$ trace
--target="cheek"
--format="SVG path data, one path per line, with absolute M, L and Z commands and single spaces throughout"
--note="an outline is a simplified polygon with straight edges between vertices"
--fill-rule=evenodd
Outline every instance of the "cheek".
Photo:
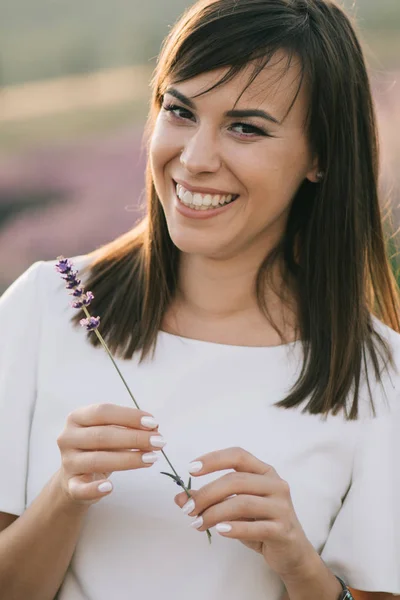
M 260 189 L 267 189 L 275 186 L 275 180 L 280 179 L 285 170 L 287 159 L 287 151 L 284 144 L 279 139 L 271 139 L 260 145 L 248 146 L 243 146 L 235 149 L 235 152 L 227 154 L 232 171 L 236 171 L 248 190 Z
M 260 152 L 252 153 L 251 160 L 247 160 L 242 156 L 240 167 L 242 175 L 242 181 L 247 189 L 250 201 L 248 206 L 249 218 L 258 227 L 276 221 L 288 210 L 294 197 L 306 174 L 306 150 L 303 144 L 297 143 L 288 143 L 288 140 L 280 140 L 276 139 L 271 141 Z
M 151 139 L 149 151 L 149 158 L 154 172 L 157 173 L 162 166 L 165 161 L 166 148 L 165 147 L 165 140 L 157 127 L 156 127 L 153 132 Z
M 163 196 L 164 178 L 164 170 L 170 159 L 169 154 L 168 144 L 165 143 L 166 139 L 165 136 L 160 133 L 159 129 L 155 128 L 152 135 L 149 147 L 149 159 L 153 180 L 157 193 L 160 198 Z
M 271 144 L 266 147 L 264 152 L 256 153 L 252 162 L 248 162 L 246 168 L 248 175 L 249 185 L 254 189 L 265 190 L 270 197 L 272 195 L 284 201 L 285 198 L 289 200 L 297 190 L 306 175 L 308 167 L 308 156 L 306 146 L 299 140 L 292 140 L 277 139 L 271 140 Z
M 179 150 L 176 138 L 169 130 L 168 125 L 164 123 L 162 117 L 159 117 L 156 122 L 151 139 L 149 152 L 151 161 L 153 168 L 157 171 L 164 168 L 166 164 L 179 154 Z

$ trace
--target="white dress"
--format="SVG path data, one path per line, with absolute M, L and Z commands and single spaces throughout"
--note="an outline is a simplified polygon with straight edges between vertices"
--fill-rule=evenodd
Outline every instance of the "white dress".
M 274 347 L 242 347 L 192 340 L 160 332 L 155 357 L 139 365 L 137 355 L 130 361 L 116 360 L 141 408 L 152 413 L 160 424 L 160 431 L 167 440 L 166 453 L 181 476 L 186 480 L 188 463 L 207 452 L 238 445 L 270 465 L 289 483 L 295 510 L 310 541 L 333 571 L 356 589 L 400 593 L 400 375 L 384 378 L 388 404 L 371 376 L 371 385 L 379 417 L 372 418 L 364 381 L 360 396 L 361 418 L 355 422 L 346 422 L 343 416 L 324 418 L 273 407 L 297 379 L 302 351 L 300 342 Z M 205 534 L 193 529 L 173 499 L 179 488 L 159 471 L 170 471 L 163 457 L 152 468 L 113 473 L 114 492 L 89 509 L 70 567 L 58 597 L 62 600 L 130 600 L 134 598 L 178 600 L 279 600 L 284 590 L 282 582 L 260 556 L 237 541 L 221 537 L 214 528 L 211 546 Z M 95 349 L 86 341 L 86 330 L 72 327 L 70 299 L 52 261 L 34 263 L 0 298 L 0 511 L 21 515 L 61 464 L 56 440 L 69 413 L 79 406 L 104 402 L 134 406 L 103 347 Z M 397 366 L 400 362 L 400 335 L 373 318 L 376 325 L 393 346 Z M 194 489 L 221 476 L 222 472 L 193 479 Z M 88 257 L 74 257 L 75 267 L 82 268 Z

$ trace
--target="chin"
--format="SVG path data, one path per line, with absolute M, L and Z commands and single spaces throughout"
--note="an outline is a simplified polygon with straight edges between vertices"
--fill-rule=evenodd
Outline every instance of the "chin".
M 182 253 L 198 255 L 206 257 L 215 257 L 223 255 L 224 251 L 220 242 L 215 244 L 210 240 L 210 236 L 205 233 L 202 236 L 189 231 L 170 231 L 170 236 L 173 243 L 178 249 Z
M 193 236 L 183 234 L 179 235 L 171 235 L 172 241 L 177 248 L 183 253 L 194 254 L 198 254 L 202 255 L 211 253 L 213 248 L 210 248 L 210 244 L 205 243 L 205 240 L 202 244 L 200 240 L 193 239 Z

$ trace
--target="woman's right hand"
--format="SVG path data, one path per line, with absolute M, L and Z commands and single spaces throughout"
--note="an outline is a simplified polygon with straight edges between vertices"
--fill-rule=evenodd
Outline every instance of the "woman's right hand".
M 108 478 L 113 471 L 119 471 L 151 467 L 159 456 L 154 452 L 160 449 L 166 444 L 158 431 L 158 426 L 151 414 L 134 408 L 110 404 L 99 404 L 78 408 L 68 416 L 65 427 L 57 440 L 61 455 L 62 463 L 59 473 L 59 481 L 69 500 L 76 504 L 94 504 L 113 490 Z

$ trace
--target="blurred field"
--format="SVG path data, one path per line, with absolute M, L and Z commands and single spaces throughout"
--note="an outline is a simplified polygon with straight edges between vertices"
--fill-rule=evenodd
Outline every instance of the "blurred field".
M 99 69 L 153 63 L 162 39 L 178 16 L 191 2 L 187 0 L 128 0 L 48 0 L 0 0 L 0 84 L 4 86 L 29 81 L 92 72 Z M 356 16 L 361 29 L 366 32 L 368 41 L 373 43 L 374 49 L 389 67 L 393 67 L 398 59 L 399 51 L 400 11 L 399 0 L 345 0 L 344 5 Z
M 136 1 L 74 0 L 15 0 L 11 3 L 0 0 L 0 123 L 0 292 L 36 259 L 53 259 L 60 253 L 71 255 L 86 252 L 130 228 L 143 212 L 143 189 L 145 153 L 141 147 L 141 136 L 148 108 L 149 80 L 162 39 L 181 11 L 191 3 L 186 0 L 149 0 L 145 3 Z M 355 4 L 350 0 L 346 4 L 357 19 L 365 46 L 378 113 L 382 145 L 382 183 L 383 199 L 390 191 L 396 223 L 400 193 L 400 0 L 360 0 Z
M 115 128 L 130 120 L 139 120 L 144 121 L 146 113 L 151 70 L 147 65 L 103 70 L 88 75 L 72 76 L 38 82 L 32 82 L 6 87 L 0 97 L 0 150 L 6 153 L 14 152 L 19 149 L 53 140 L 64 141 L 95 132 L 101 133 L 111 128 Z

